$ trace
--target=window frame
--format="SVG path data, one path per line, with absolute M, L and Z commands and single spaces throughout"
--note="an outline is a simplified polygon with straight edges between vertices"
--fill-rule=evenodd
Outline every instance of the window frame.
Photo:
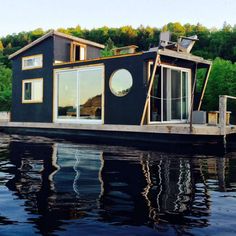
M 163 68 L 171 69 L 172 70 L 176 70 L 181 72 L 181 82 L 182 80 L 182 72 L 184 72 L 188 73 L 189 78 L 188 79 L 189 83 L 188 84 L 188 96 L 191 100 L 192 84 L 192 70 L 188 68 L 175 66 L 164 64 L 160 64 L 161 68 L 161 77 L 160 75 L 161 83 L 161 89 L 163 92 Z M 187 122 L 189 118 L 187 119 L 180 119 L 167 121 L 163 121 L 163 99 L 161 94 L 161 121 L 151 121 L 150 110 L 151 112 L 151 99 L 149 99 L 148 106 L 148 110 L 147 123 L 150 124 L 176 123 L 185 123 Z M 149 81 L 151 76 L 151 66 L 155 63 L 153 62 L 155 61 L 152 60 L 148 61 L 148 66 L 147 77 L 148 75 L 147 81 Z M 188 107 L 190 109 L 191 102 L 189 99 L 188 104 L 189 102 Z M 181 111 L 182 113 L 182 109 L 181 107 Z M 180 89 L 182 90 L 182 88 Z M 182 91 L 180 92 L 182 93 Z M 190 113 L 190 110 L 189 111 Z
M 111 75 L 109 79 L 109 88 L 111 92 L 114 96 L 119 98 L 120 97 L 124 97 L 128 95 L 132 89 L 134 84 L 134 81 L 132 73 L 127 69 L 125 68 L 121 68 L 116 70 L 111 74 Z M 128 92 L 125 94 L 120 95 L 116 93 L 112 87 L 112 80 L 113 80 L 116 73 L 122 70 L 125 70 L 126 71 L 130 74 L 131 78 L 131 85 L 129 89 L 128 87 Z
M 53 98 L 53 122 L 56 123 L 71 123 L 84 124 L 99 125 L 104 124 L 105 108 L 105 65 L 102 63 L 100 64 L 86 65 L 72 68 L 64 69 L 66 68 L 58 69 L 54 69 L 54 79 Z M 98 68 L 102 69 L 102 71 L 103 77 L 101 82 L 102 84 L 102 97 L 101 102 L 102 108 L 101 119 L 97 120 L 89 120 L 76 118 L 74 119 L 62 119 L 58 118 L 58 78 L 57 76 L 58 72 L 74 71 L 78 71 L 77 72 L 78 75 L 79 71 L 83 71 L 92 69 L 94 68 Z M 77 84 L 77 90 L 78 88 L 78 82 Z
M 44 84 L 43 78 L 36 78 L 32 79 L 26 79 L 22 80 L 22 104 L 37 103 L 43 103 L 44 85 L 43 87 L 43 83 Z M 38 100 L 34 99 L 33 98 L 33 83 L 36 81 L 42 81 L 42 94 L 41 99 Z M 25 84 L 27 83 L 31 83 L 32 97 L 30 100 L 25 100 Z
M 43 68 L 43 54 L 36 54 L 34 55 L 22 57 L 22 70 L 29 70 Z M 24 66 L 24 61 L 26 60 L 33 59 L 35 58 L 41 58 L 41 65 L 39 66 Z
M 83 61 L 87 59 L 87 45 L 76 42 L 71 42 L 70 51 L 70 62 L 75 62 L 76 60 L 75 61 L 76 57 L 76 47 L 79 46 L 84 48 L 84 58 L 79 60 L 79 61 Z M 81 53 L 81 48 L 80 51 Z

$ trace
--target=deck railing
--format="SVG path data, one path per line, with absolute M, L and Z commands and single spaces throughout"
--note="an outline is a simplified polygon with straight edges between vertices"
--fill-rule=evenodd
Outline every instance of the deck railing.
M 226 135 L 227 118 L 227 103 L 228 99 L 231 99 L 236 100 L 236 97 L 232 96 L 224 95 L 220 95 L 219 98 L 219 121 L 220 131 L 221 135 Z

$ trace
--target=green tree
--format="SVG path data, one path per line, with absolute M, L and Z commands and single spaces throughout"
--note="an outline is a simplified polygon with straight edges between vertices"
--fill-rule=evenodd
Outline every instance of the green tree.
M 4 48 L 4 47 L 1 40 L 0 41 L 0 52 L 2 52 Z
M 101 51 L 101 56 L 104 57 L 113 56 L 114 54 L 112 50 L 113 49 L 115 48 L 114 43 L 111 38 L 109 38 L 106 43 L 105 46 L 104 50 Z
M 11 69 L 5 67 L 0 65 L 0 111 L 9 111 L 10 109 L 11 104 L 12 86 L 12 73 Z
M 208 110 L 218 110 L 219 100 L 219 95 L 227 95 L 236 96 L 236 63 L 218 58 L 216 58 L 213 63 L 212 70 L 209 79 L 208 84 L 203 102 L 203 109 Z M 235 102 L 230 101 L 228 108 L 228 110 L 231 110 L 235 115 L 236 113 L 236 106 Z

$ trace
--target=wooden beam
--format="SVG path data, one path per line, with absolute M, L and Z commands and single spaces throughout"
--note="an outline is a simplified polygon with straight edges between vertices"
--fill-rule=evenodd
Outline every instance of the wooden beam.
M 196 63 L 195 69 L 195 73 L 193 85 L 192 90 L 191 97 L 191 101 L 190 116 L 190 133 L 194 132 L 193 131 L 193 126 L 192 122 L 193 118 L 193 114 L 194 100 L 194 95 L 196 86 L 197 76 L 197 71 L 198 63 Z
M 201 94 L 201 96 L 198 107 L 198 111 L 200 111 L 203 99 L 205 92 L 209 77 L 212 66 L 212 65 L 211 63 L 208 69 L 207 74 L 207 75 L 205 79 Z
M 226 136 L 226 119 L 227 103 L 227 96 L 223 95 L 219 96 L 219 119 L 220 131 L 221 135 Z
M 147 110 L 150 98 L 150 95 L 151 91 L 155 76 L 157 67 L 160 61 L 160 56 L 157 50 L 156 54 L 157 53 L 154 66 L 153 69 L 152 75 L 149 83 L 149 86 L 147 94 L 145 103 L 143 112 L 140 125 L 143 125 L 144 123 L 145 118 L 148 108 Z

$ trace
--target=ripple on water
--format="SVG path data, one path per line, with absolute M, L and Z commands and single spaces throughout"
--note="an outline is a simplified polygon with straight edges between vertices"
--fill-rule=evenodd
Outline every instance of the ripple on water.
M 14 135 L 10 136 L 2 135 L 0 141 L 0 235 L 14 235 L 18 234 L 31 235 L 149 235 L 209 235 L 236 234 L 234 223 L 236 215 L 236 153 L 228 154 L 224 157 L 169 153 L 158 152 L 117 146 L 77 144 L 66 141 L 46 138 Z

